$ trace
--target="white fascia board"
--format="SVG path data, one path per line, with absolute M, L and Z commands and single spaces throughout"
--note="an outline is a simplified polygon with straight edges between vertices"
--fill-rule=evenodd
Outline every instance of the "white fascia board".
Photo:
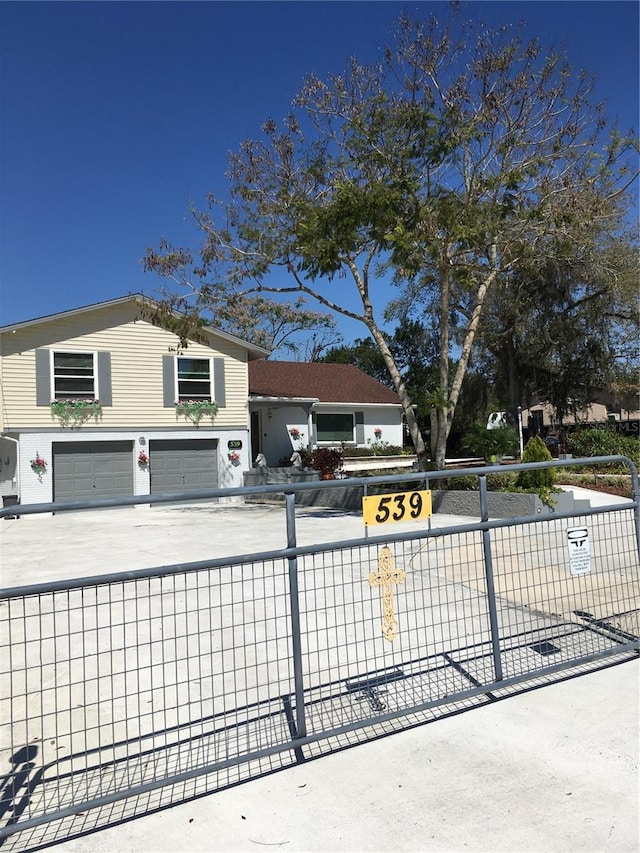
M 333 408 L 338 407 L 355 408 L 353 407 L 362 408 L 380 408 L 401 409 L 402 407 L 400 403 L 375 403 L 353 402 L 337 402 L 324 401 L 316 403 L 315 408 L 324 407 L 331 407 Z
M 282 403 L 280 404 L 294 403 L 300 403 L 315 404 L 319 402 L 318 398 L 292 397 L 260 396 L 256 395 L 248 395 L 248 402 Z

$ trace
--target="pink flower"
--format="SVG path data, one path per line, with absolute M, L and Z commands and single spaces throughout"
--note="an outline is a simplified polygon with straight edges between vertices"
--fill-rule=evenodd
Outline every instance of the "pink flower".
M 30 461 L 30 466 L 34 472 L 40 474 L 45 472 L 47 464 L 43 458 L 39 456 L 39 454 L 37 451 L 35 458 Z

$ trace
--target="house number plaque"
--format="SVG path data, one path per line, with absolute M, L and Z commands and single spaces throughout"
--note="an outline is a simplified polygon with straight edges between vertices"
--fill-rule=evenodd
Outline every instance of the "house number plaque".
M 415 491 L 376 496 L 367 496 L 362 499 L 364 525 L 372 525 L 408 521 L 418 521 L 430 517 L 432 513 L 431 490 L 419 490 Z

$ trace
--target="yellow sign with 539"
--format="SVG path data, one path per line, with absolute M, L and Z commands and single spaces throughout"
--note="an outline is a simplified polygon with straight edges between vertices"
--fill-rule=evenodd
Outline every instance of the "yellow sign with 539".
M 365 525 L 372 525 L 425 519 L 432 515 L 431 490 L 421 490 L 384 495 L 368 496 L 363 498 L 363 517 Z

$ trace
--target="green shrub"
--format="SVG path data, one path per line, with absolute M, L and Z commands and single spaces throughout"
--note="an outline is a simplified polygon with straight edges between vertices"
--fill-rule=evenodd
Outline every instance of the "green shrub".
M 487 487 L 489 491 L 508 492 L 512 492 L 516 490 L 516 473 L 501 472 L 487 475 Z M 460 491 L 475 491 L 479 490 L 479 477 L 471 475 L 463 475 L 463 476 L 447 479 L 447 488 Z M 434 481 L 433 488 L 442 488 L 441 484 Z
M 381 456 L 404 455 L 405 453 L 402 447 L 392 445 L 385 442 L 378 441 L 369 443 L 366 447 L 358 447 L 351 445 L 342 444 L 342 451 L 345 457 L 352 457 L 356 458 L 363 457 Z
M 487 486 L 489 491 L 512 492 L 517 490 L 517 473 L 508 473 L 489 474 L 487 476 Z
M 381 469 L 371 468 L 366 470 L 348 471 L 347 476 L 354 479 L 360 478 L 379 477 L 390 477 L 403 474 L 407 472 L 407 468 L 387 468 Z M 383 487 L 383 492 L 387 489 L 391 489 L 394 491 L 411 491 L 417 488 L 414 482 L 413 484 L 395 484 Z
M 554 486 L 556 479 L 556 471 L 553 467 L 547 469 L 525 470 L 518 473 L 516 481 L 516 486 L 524 491 L 537 493 L 543 501 L 549 503 L 551 494 L 554 490 Z M 523 451 L 522 462 L 527 463 L 550 461 L 552 456 L 542 439 L 538 436 L 533 436 L 527 443 Z
M 519 445 L 518 435 L 509 425 L 489 430 L 482 424 L 476 424 L 473 428 L 463 435 L 461 442 L 462 451 L 478 456 L 483 456 L 487 461 L 501 455 L 512 455 L 516 453 Z
M 446 482 L 446 487 L 450 489 L 464 491 L 477 491 L 479 488 L 479 480 L 478 476 L 467 475 L 453 478 L 448 478 Z M 443 487 L 443 481 L 435 481 L 434 479 L 432 488 L 438 489 Z
M 578 457 L 621 455 L 629 457 L 638 468 L 640 464 L 640 441 L 635 438 L 617 433 L 612 430 L 602 429 L 582 429 L 569 434 L 567 440 L 568 448 L 572 455 Z
M 306 447 L 302 447 L 298 451 L 301 457 L 303 468 L 307 468 L 307 469 L 312 467 L 312 454 L 310 450 Z

